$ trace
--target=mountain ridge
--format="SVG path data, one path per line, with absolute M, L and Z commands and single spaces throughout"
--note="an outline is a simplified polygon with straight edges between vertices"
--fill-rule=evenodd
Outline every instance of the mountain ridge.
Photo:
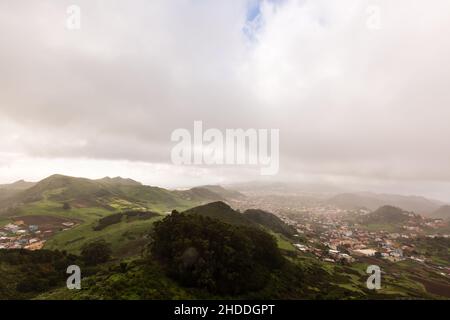
M 412 211 L 419 214 L 426 216 L 430 215 L 433 211 L 437 210 L 443 203 L 437 200 L 430 199 L 420 196 L 408 196 L 392 194 L 381 194 L 369 192 L 361 192 L 357 193 L 342 193 L 334 196 L 326 201 L 331 204 L 343 209 L 356 209 L 365 208 L 371 210 L 375 210 L 380 207 L 385 205 L 389 205 L 402 208 L 408 211 Z
M 15 208 L 34 203 L 49 201 L 62 204 L 67 203 L 72 207 L 76 208 L 99 207 L 114 210 L 118 206 L 122 209 L 130 209 L 134 207 L 145 208 L 155 210 L 155 206 L 163 207 L 170 211 L 176 207 L 191 207 L 196 205 L 213 201 L 226 201 L 227 197 L 239 195 L 220 186 L 212 186 L 198 187 L 183 191 L 171 190 L 153 186 L 144 185 L 140 182 L 131 179 L 119 177 L 106 177 L 99 179 L 91 179 L 79 177 L 74 177 L 58 174 L 54 174 L 35 183 L 28 184 L 26 189 L 23 182 L 18 182 L 23 188 L 12 191 L 0 191 L 0 209 L 7 212 L 9 208 Z
M 431 213 L 430 217 L 434 218 L 449 219 L 450 219 L 450 205 L 444 205 L 442 206 L 433 212 Z

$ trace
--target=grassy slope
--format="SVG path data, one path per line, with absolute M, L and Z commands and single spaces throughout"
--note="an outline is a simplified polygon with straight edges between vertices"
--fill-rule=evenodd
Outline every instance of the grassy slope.
M 429 291 L 438 290 L 427 283 L 429 289 L 415 277 L 420 276 L 438 283 L 443 279 L 429 274 L 418 265 L 413 262 L 407 261 L 395 264 L 371 259 L 367 259 L 349 266 L 323 262 L 308 254 L 302 254 L 297 257 L 287 258 L 293 263 L 300 266 L 303 275 L 292 275 L 296 272 L 288 266 L 274 275 L 263 290 L 239 297 L 232 297 L 236 299 L 275 299 L 279 298 L 292 299 L 387 299 L 410 298 L 444 298 L 441 287 L 441 295 Z M 83 279 L 82 291 L 72 291 L 62 288 L 40 295 L 37 299 L 100 299 L 104 298 L 113 299 L 208 299 L 225 298 L 212 296 L 201 290 L 182 287 L 167 277 L 158 266 L 150 261 L 136 260 L 128 263 L 127 271 L 119 271 L 117 266 Z M 382 272 L 382 289 L 375 291 L 367 289 L 366 281 L 369 276 L 366 272 L 367 266 L 376 263 L 380 265 Z
M 266 227 L 274 232 L 282 234 L 288 238 L 292 236 L 297 233 L 295 228 L 285 223 L 279 218 L 275 215 L 271 213 L 261 210 L 254 209 L 250 209 L 243 212 L 246 217 L 254 222 Z
M 150 228 L 152 224 L 161 217 L 156 217 L 146 221 L 138 220 L 129 222 L 122 222 L 116 225 L 110 226 L 100 231 L 94 231 L 93 228 L 97 223 L 99 219 L 115 212 L 119 212 L 123 207 L 119 206 L 113 211 L 98 207 L 88 208 L 73 208 L 69 210 L 62 210 L 62 204 L 46 200 L 30 204 L 23 207 L 17 211 L 16 215 L 41 215 L 58 216 L 82 220 L 81 224 L 70 230 L 59 232 L 46 243 L 45 248 L 52 249 L 66 250 L 77 254 L 84 243 L 100 238 L 103 238 L 112 244 L 113 250 L 115 252 L 119 251 L 128 245 L 128 242 L 137 240 L 143 236 Z M 163 204 L 156 204 L 151 209 L 156 211 L 163 212 L 169 209 Z M 176 209 L 182 209 L 186 207 L 179 207 Z
M 68 290 L 65 288 L 60 288 L 40 295 L 35 299 L 42 300 L 69 300 L 120 299 L 134 300 L 141 299 L 190 299 L 195 298 L 185 289 L 180 287 L 172 280 L 166 277 L 161 269 L 154 264 L 145 264 L 141 262 L 136 261 L 129 263 L 126 271 L 112 273 L 105 271 L 82 280 L 82 290 Z
M 108 227 L 101 231 L 93 231 L 92 227 L 96 224 L 99 218 L 124 209 L 145 207 L 161 213 L 175 209 L 181 211 L 195 205 L 192 201 L 183 199 L 172 202 L 167 190 L 152 187 L 146 188 L 121 187 L 122 191 L 129 195 L 128 199 L 114 198 L 102 198 L 107 201 L 114 210 L 108 210 L 102 207 L 76 208 L 69 210 L 62 210 L 62 203 L 50 200 L 51 196 L 60 193 L 61 189 L 56 189 L 49 193 L 40 201 L 27 204 L 16 211 L 15 215 L 53 215 L 82 220 L 83 224 L 73 229 L 59 233 L 46 244 L 46 248 L 54 249 L 67 250 L 74 253 L 78 253 L 82 245 L 88 241 L 103 237 L 112 244 L 115 258 L 139 254 L 132 249 L 141 249 L 145 241 L 145 235 L 150 229 L 153 223 L 163 217 L 157 217 L 143 221 L 123 222 Z M 432 274 L 419 264 L 409 261 L 394 264 L 381 261 L 367 261 L 344 267 L 336 264 L 324 263 L 306 255 L 302 255 L 294 261 L 314 270 L 321 270 L 333 278 L 333 284 L 341 287 L 354 293 L 354 297 L 374 294 L 366 290 L 365 283 L 368 276 L 364 271 L 369 264 L 379 264 L 384 272 L 382 279 L 382 290 L 378 293 L 387 295 L 391 298 L 396 297 L 426 297 L 431 298 L 439 296 L 427 293 L 425 284 L 433 293 L 443 289 L 435 288 L 437 284 L 445 282 L 445 278 Z M 160 274 L 154 269 L 147 270 L 137 266 L 129 271 L 132 273 L 108 275 L 99 279 L 108 289 L 127 285 L 127 275 L 135 275 L 147 284 L 145 288 L 163 288 L 176 297 L 191 297 L 184 290 L 176 286 L 165 277 L 161 283 L 153 277 L 147 278 L 142 275 L 147 271 L 153 270 L 156 275 Z M 271 232 L 276 238 L 280 248 L 291 251 L 295 250 L 287 239 L 275 233 Z M 238 224 L 247 222 L 232 214 L 226 218 Z M 0 265 L 0 272 L 7 273 L 14 277 L 14 272 Z M 68 294 L 65 288 L 57 296 L 63 298 Z M 144 199 L 139 203 L 132 203 L 129 199 L 139 198 Z M 311 291 L 320 291 L 321 288 L 311 284 Z M 157 297 L 159 289 L 155 290 L 148 298 Z M 131 293 L 127 298 L 138 298 L 138 293 Z M 431 279 L 424 284 L 416 279 Z M 9 221 L 5 218 L 0 218 L 0 224 Z
M 278 247 L 281 249 L 289 251 L 295 251 L 296 249 L 293 245 L 291 241 L 281 234 L 269 230 L 265 230 L 267 231 L 272 235 L 274 236 L 277 242 Z
M 359 262 L 348 265 L 343 265 L 325 262 L 320 261 L 308 254 L 302 254 L 296 260 L 303 265 L 308 266 L 315 266 L 316 269 L 321 268 L 327 272 L 331 277 L 333 284 L 352 291 L 354 293 L 347 298 L 354 298 L 362 295 L 361 298 L 390 299 L 405 298 L 450 299 L 450 283 L 447 279 L 425 269 L 423 265 L 407 260 L 396 263 L 392 263 L 384 260 L 369 258 L 364 258 Z M 376 291 L 368 290 L 366 286 L 366 282 L 369 276 L 366 272 L 368 265 L 379 265 L 382 271 L 381 282 L 381 289 Z M 427 289 L 420 279 L 431 279 Z M 432 285 L 440 287 L 435 289 Z M 447 290 L 447 294 L 443 294 L 445 290 Z
M 3 226 L 9 223 L 10 222 L 12 221 L 8 218 L 2 217 L 0 215 L 0 226 Z
M 261 225 L 256 221 L 251 220 L 247 214 L 243 214 L 234 210 L 229 206 L 222 202 L 213 202 L 190 209 L 184 212 L 187 214 L 196 214 L 201 215 L 220 220 L 224 222 L 236 225 L 242 225 L 254 227 L 261 227 L 267 232 L 268 232 L 274 236 L 277 242 L 279 248 L 290 251 L 295 251 L 291 241 L 286 237 L 278 232 L 270 229 L 273 224 L 267 223 Z M 276 231 L 280 228 L 275 228 Z M 280 226 L 274 225 L 278 227 Z
M 300 266 L 305 271 L 300 284 L 291 285 L 289 281 L 296 281 L 295 277 L 289 280 L 289 271 L 282 271 L 286 274 L 274 275 L 274 279 L 260 292 L 256 292 L 248 296 L 235 298 L 274 299 L 279 298 L 298 299 L 335 298 L 342 299 L 365 299 L 369 298 L 380 299 L 415 298 L 450 298 L 449 294 L 443 295 L 450 287 L 449 280 L 430 272 L 423 265 L 410 261 L 394 263 L 372 258 L 363 258 L 360 262 L 349 265 L 345 265 L 323 262 L 308 254 L 300 254 L 296 257 L 288 257 L 290 261 Z M 213 297 L 202 291 L 182 287 L 167 277 L 158 266 L 150 261 L 145 262 L 132 259 L 127 259 L 128 265 L 127 271 L 120 271 L 117 266 L 112 269 L 108 267 L 104 271 L 83 280 L 83 291 L 72 291 L 62 288 L 40 295 L 37 299 L 99 299 L 103 298 L 118 299 L 210 299 L 227 297 Z M 382 289 L 377 291 L 367 290 L 366 281 L 369 276 L 366 272 L 366 267 L 373 264 L 380 265 L 382 272 Z
M 126 251 L 125 248 L 130 247 L 130 242 L 136 242 L 149 230 L 152 224 L 160 218 L 158 217 L 144 221 L 123 222 L 119 224 L 111 226 L 101 231 L 94 231 L 93 228 L 99 219 L 113 213 L 131 209 L 144 209 L 162 213 L 175 209 L 180 210 L 184 210 L 195 206 L 195 202 L 187 200 L 174 198 L 169 191 L 160 188 L 146 187 L 121 186 L 120 188 L 123 193 L 129 192 L 129 198 L 134 198 L 141 197 L 140 203 L 131 202 L 127 200 L 118 198 L 98 198 L 106 205 L 112 209 L 101 207 L 74 208 L 67 210 L 62 209 L 62 203 L 50 199 L 54 199 L 55 195 L 61 194 L 62 190 L 58 189 L 43 192 L 43 199 L 39 201 L 26 204 L 15 210 L 14 216 L 31 215 L 38 215 L 55 216 L 75 219 L 83 222 L 80 225 L 70 230 L 59 232 L 46 243 L 45 248 L 52 249 L 66 250 L 77 254 L 84 243 L 100 238 L 103 238 L 112 244 L 113 251 L 121 255 L 121 251 Z M 8 222 L 7 218 L 1 221 Z
M 150 230 L 154 222 L 163 218 L 163 215 L 146 220 L 137 220 L 130 222 L 123 221 L 117 224 L 111 225 L 100 231 L 94 231 L 93 228 L 96 224 L 96 222 L 90 223 L 86 223 L 70 230 L 62 232 L 54 236 L 45 246 L 48 249 L 63 249 L 75 254 L 79 253 L 83 244 L 99 239 L 103 239 L 112 245 L 113 253 L 120 256 L 127 253 L 126 248 L 131 248 L 130 242 L 140 242 Z

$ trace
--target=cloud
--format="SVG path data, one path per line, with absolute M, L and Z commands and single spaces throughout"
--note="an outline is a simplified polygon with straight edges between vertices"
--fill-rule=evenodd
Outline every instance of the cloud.
M 127 164 L 143 168 L 158 164 L 164 166 L 168 181 L 174 168 L 170 165 L 171 132 L 178 128 L 191 128 L 194 120 L 201 120 L 210 128 L 280 128 L 280 179 L 298 176 L 320 176 L 339 179 L 344 183 L 352 180 L 396 182 L 405 185 L 412 181 L 420 183 L 450 183 L 450 147 L 448 149 L 450 106 L 450 41 L 447 36 L 450 24 L 446 14 L 450 8 L 448 1 L 438 0 L 431 3 L 415 0 L 386 1 L 327 0 L 241 1 L 147 1 L 81 0 L 77 2 L 81 9 L 81 30 L 71 32 L 65 28 L 66 8 L 73 2 L 43 0 L 30 2 L 0 3 L 0 79 L 0 147 L 14 166 L 15 174 L 9 174 L 6 165 L 0 168 L 0 180 L 39 170 L 32 161 L 63 161 L 75 164 L 60 169 L 77 174 L 75 162 L 86 168 L 104 160 L 104 173 L 118 170 L 114 163 Z M 257 171 L 186 167 L 176 173 L 187 183 L 198 184 L 191 172 L 206 170 L 217 181 L 228 181 L 238 177 L 253 180 Z M 370 29 L 371 5 L 379 9 L 379 29 Z M 142 180 L 153 181 L 148 172 Z

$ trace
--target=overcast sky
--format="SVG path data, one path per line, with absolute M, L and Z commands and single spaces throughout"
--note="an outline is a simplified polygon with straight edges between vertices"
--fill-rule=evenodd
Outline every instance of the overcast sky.
M 54 173 L 97 178 L 104 176 L 127 176 L 149 184 L 174 187 L 261 179 L 258 168 L 173 166 L 170 161 L 171 133 L 178 128 L 192 129 L 194 120 L 202 120 L 205 128 L 280 128 L 280 170 L 278 175 L 264 179 L 331 183 L 355 189 L 425 195 L 450 201 L 450 4 L 447 0 L 373 0 L 315 1 L 275 0 L 258 1 L 152 0 L 73 0 L 69 1 L 37 0 L 33 1 L 3 0 L 0 4 L 0 182 L 6 183 L 20 179 L 37 180 Z M 67 6 L 75 4 L 81 8 L 81 30 L 66 29 Z

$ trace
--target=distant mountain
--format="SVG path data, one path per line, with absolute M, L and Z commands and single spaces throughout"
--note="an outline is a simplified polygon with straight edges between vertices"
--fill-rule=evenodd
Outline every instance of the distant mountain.
M 10 184 L 1 184 L 0 187 L 0 202 L 3 200 L 10 198 L 22 191 L 27 189 L 35 185 L 35 183 L 22 180 L 20 180 Z
M 432 200 L 418 196 L 408 196 L 388 194 L 381 194 L 366 192 L 362 192 L 360 193 L 345 193 L 337 195 L 328 200 L 327 203 L 331 204 L 343 209 L 351 209 L 366 208 L 370 210 L 374 210 L 382 206 L 387 205 L 403 208 L 403 209 L 427 216 L 440 207 L 442 203 L 436 200 Z
M 249 219 L 256 223 L 257 223 L 273 231 L 284 235 L 287 237 L 291 237 L 298 232 L 295 228 L 285 223 L 279 218 L 273 214 L 262 210 L 254 209 L 249 209 L 244 212 L 244 215 Z
M 185 211 L 186 214 L 196 214 L 217 219 L 230 224 L 237 225 L 241 225 L 259 227 L 284 235 L 287 237 L 291 237 L 296 233 L 296 229 L 284 223 L 283 221 L 273 214 L 262 210 L 252 209 L 247 210 L 243 213 L 234 210 L 227 204 L 221 201 L 217 201 L 193 208 Z
M 449 219 L 450 219 L 450 205 L 444 205 L 436 210 L 430 214 L 430 217 L 436 218 Z
M 23 191 L 12 198 L 6 203 L 11 204 L 30 203 L 48 199 L 60 202 L 71 202 L 75 206 L 90 206 L 96 204 L 98 198 L 108 196 L 112 196 L 114 195 L 106 184 L 97 181 L 84 178 L 78 178 L 55 174 L 40 181 L 30 188 Z
M 224 201 L 237 199 L 241 199 L 245 197 L 244 195 L 236 191 L 230 190 L 218 185 L 209 185 L 205 186 L 195 187 L 188 190 L 179 191 L 173 191 L 182 197 L 187 200 L 212 202 L 217 201 Z
M 43 202 L 60 203 L 68 203 L 74 208 L 100 207 L 113 210 L 118 209 L 145 208 L 159 211 L 168 210 L 178 207 L 190 207 L 201 202 L 190 201 L 185 199 L 175 192 L 161 188 L 149 186 L 145 186 L 138 182 L 130 179 L 126 179 L 118 177 L 114 178 L 106 178 L 95 180 L 60 175 L 56 174 L 46 178 L 33 185 L 29 188 L 6 196 L 0 200 L 0 208 L 4 211 L 11 207 L 15 208 L 30 204 Z
M 237 191 L 228 189 L 223 187 L 219 185 L 207 185 L 196 188 L 197 189 L 204 189 L 209 190 L 209 191 L 221 196 L 226 199 L 240 199 L 245 198 L 245 195 Z
M 226 201 L 225 197 L 206 188 L 200 187 L 195 187 L 188 190 L 184 190 L 180 191 L 178 190 L 174 191 L 182 197 L 188 200 L 201 201 L 201 200 L 210 202 L 213 201 Z
M 229 205 L 221 201 L 217 201 L 203 205 L 184 211 L 185 214 L 196 214 L 213 218 L 217 219 L 230 224 L 239 225 L 255 226 L 258 225 L 245 215 L 232 209 Z
M 99 207 L 112 210 L 125 210 L 135 208 L 158 211 L 170 211 L 175 208 L 189 208 L 201 204 L 218 201 L 226 201 L 230 199 L 237 199 L 246 197 L 238 192 L 226 189 L 220 186 L 213 185 L 198 187 L 187 190 L 169 190 L 157 187 L 143 185 L 137 181 L 120 177 L 110 177 L 94 180 L 55 174 L 35 183 L 21 181 L 8 185 L 0 185 L 0 212 L 10 212 L 12 208 L 19 208 L 25 205 L 43 203 L 50 201 L 53 205 L 67 203 L 73 208 L 80 208 Z
M 113 178 L 107 177 L 101 179 L 95 180 L 101 183 L 113 185 L 117 185 L 134 186 L 140 186 L 143 184 L 141 183 L 131 179 L 118 177 Z
M 403 210 L 397 207 L 389 206 L 382 206 L 373 212 L 361 217 L 361 222 L 364 224 L 378 224 L 380 225 L 385 224 L 392 225 L 401 224 L 405 222 L 414 217 L 419 217 L 414 214 Z
M 288 195 L 301 194 L 305 194 L 315 195 L 320 197 L 324 194 L 337 193 L 342 193 L 347 190 L 343 188 L 335 185 L 326 184 L 322 183 L 312 183 L 286 182 L 274 181 L 270 182 L 264 181 L 254 181 L 252 182 L 236 183 L 231 185 L 233 189 L 246 193 L 247 192 L 254 193 L 260 195 L 265 194 Z
M 0 190 L 24 190 L 29 188 L 35 185 L 37 183 L 32 182 L 28 182 L 23 180 L 20 180 L 10 184 L 0 184 Z

